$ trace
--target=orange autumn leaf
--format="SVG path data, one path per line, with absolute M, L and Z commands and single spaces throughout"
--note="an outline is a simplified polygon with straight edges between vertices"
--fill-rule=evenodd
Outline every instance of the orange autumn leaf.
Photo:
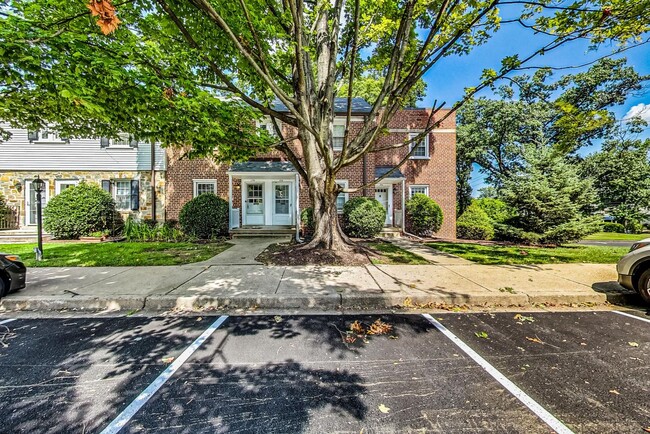
M 350 330 L 355 333 L 361 335 L 361 334 L 365 334 L 365 331 L 361 323 L 357 320 L 350 326 Z
M 97 23 L 103 33 L 107 35 L 115 31 L 121 22 L 115 14 L 115 9 L 109 0 L 90 0 L 90 2 L 87 6 L 93 16 L 99 17 Z
M 378 319 L 368 328 L 367 334 L 372 335 L 380 335 L 389 333 L 392 329 L 392 325 L 386 323 L 381 321 L 382 320 Z

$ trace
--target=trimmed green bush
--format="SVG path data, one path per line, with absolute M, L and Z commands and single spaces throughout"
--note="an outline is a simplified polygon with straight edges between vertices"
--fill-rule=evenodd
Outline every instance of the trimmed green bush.
M 304 209 L 301 211 L 301 221 L 305 232 L 313 232 L 315 228 L 313 216 L 313 207 L 309 207 Z
M 476 204 L 472 203 L 461 216 L 457 220 L 457 238 L 476 240 L 491 240 L 494 236 L 494 228 L 490 219 L 485 211 Z
M 430 236 L 434 233 L 440 230 L 443 220 L 443 214 L 439 205 L 432 199 L 425 194 L 417 193 L 412 196 L 406 203 L 406 214 L 408 219 L 410 231 L 416 235 L 421 236 Z
M 635 234 L 639 234 L 643 232 L 643 225 L 638 221 L 634 221 L 630 223 L 629 223 L 628 227 L 629 233 Z
M 194 236 L 200 239 L 209 239 L 214 237 L 227 235 L 228 231 L 229 213 L 229 209 L 227 201 L 211 193 L 205 193 L 196 197 L 185 204 L 182 209 L 179 217 L 179 221 L 182 229 L 186 234 Z
M 623 224 L 612 222 L 607 222 L 605 223 L 604 223 L 602 228 L 603 232 L 614 233 L 625 233 L 625 228 Z
M 68 187 L 49 201 L 43 212 L 44 222 L 44 229 L 56 238 L 63 239 L 77 239 L 82 236 L 89 236 L 94 233 L 118 233 L 124 225 L 120 214 L 116 212 L 115 203 L 111 195 L 96 185 L 90 185 L 82 182 L 75 186 Z
M 501 200 L 493 198 L 481 198 L 479 199 L 475 199 L 471 201 L 484 210 L 493 223 L 502 223 L 511 218 L 516 214 L 515 210 Z
M 347 235 L 359 238 L 370 238 L 376 236 L 382 229 L 384 225 L 386 217 L 386 211 L 380 203 L 375 198 L 361 197 L 357 197 L 351 199 L 346 202 L 343 208 L 344 224 L 344 230 Z

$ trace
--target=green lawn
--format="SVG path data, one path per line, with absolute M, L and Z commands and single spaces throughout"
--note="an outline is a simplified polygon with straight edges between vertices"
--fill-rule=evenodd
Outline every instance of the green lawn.
M 541 264 L 564 263 L 615 263 L 628 252 L 629 248 L 573 245 L 555 248 L 513 246 L 486 246 L 477 244 L 461 243 L 435 242 L 426 245 L 441 251 L 447 252 L 480 264 L 492 265 L 513 264 Z
M 0 245 L 0 251 L 20 255 L 27 267 L 61 267 L 122 266 L 178 265 L 206 260 L 222 252 L 232 245 L 225 243 L 198 244 L 190 243 L 143 242 L 139 243 L 119 242 L 121 243 L 46 243 L 43 247 L 44 252 L 42 261 L 36 262 L 33 250 L 36 244 L 6 244 Z
M 379 251 L 383 255 L 385 259 L 372 259 L 373 264 L 400 265 L 418 265 L 429 264 L 426 260 L 420 256 L 411 252 L 405 250 L 389 242 L 373 241 L 365 244 L 372 249 Z
M 645 238 L 649 238 L 650 234 L 630 234 L 616 233 L 600 232 L 588 236 L 584 239 L 586 240 L 611 241 L 637 241 Z

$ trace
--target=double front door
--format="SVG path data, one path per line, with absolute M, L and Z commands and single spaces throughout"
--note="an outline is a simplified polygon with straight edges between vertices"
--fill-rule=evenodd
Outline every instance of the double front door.
M 288 182 L 282 182 L 265 181 L 261 182 L 244 182 L 244 195 L 243 199 L 245 211 L 244 216 L 244 225 L 291 225 L 293 222 L 292 214 L 294 203 L 292 192 L 293 188 L 292 183 Z

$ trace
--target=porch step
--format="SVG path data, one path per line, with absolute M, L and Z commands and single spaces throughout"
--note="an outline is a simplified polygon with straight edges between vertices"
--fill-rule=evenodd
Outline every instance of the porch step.
M 397 238 L 402 236 L 401 228 L 393 227 L 384 227 L 381 231 L 379 235 L 379 237 L 388 238 Z
M 232 229 L 230 233 L 233 238 L 254 237 L 267 237 L 290 236 L 295 235 L 296 227 L 284 226 L 255 226 L 253 227 L 244 227 Z
M 32 243 L 36 243 L 38 241 L 38 237 L 36 233 L 31 233 L 15 231 L 0 231 L 0 244 Z M 53 237 L 49 234 L 43 234 L 42 238 L 44 242 L 49 242 Z

